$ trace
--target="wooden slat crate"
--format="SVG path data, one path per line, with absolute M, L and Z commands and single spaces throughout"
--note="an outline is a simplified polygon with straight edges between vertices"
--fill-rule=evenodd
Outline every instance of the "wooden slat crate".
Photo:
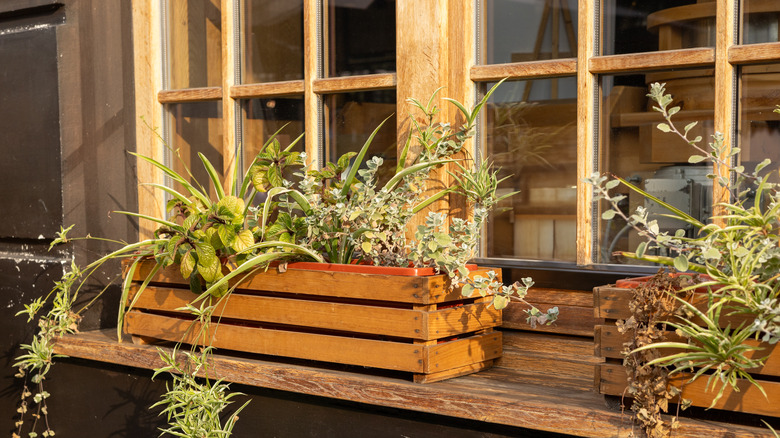
M 494 329 L 502 323 L 502 313 L 489 305 L 491 297 L 462 298 L 460 290 L 449 288 L 446 276 L 404 276 L 296 269 L 291 264 L 286 273 L 280 273 L 274 269 L 254 274 L 240 282 L 234 292 L 217 305 L 213 318 L 220 324 L 211 324 L 207 337 L 216 348 L 246 352 L 410 372 L 416 382 L 430 382 L 475 372 L 490 366 L 502 354 L 502 334 Z M 201 328 L 192 322 L 193 317 L 179 309 L 195 297 L 174 266 L 157 274 L 125 317 L 125 332 L 139 339 L 155 339 L 198 344 L 204 338 L 196 338 Z M 130 301 L 154 264 L 149 261 L 135 271 Z M 489 269 L 480 267 L 470 275 L 484 275 Z
M 619 396 L 626 395 L 627 379 L 626 371 L 622 364 L 622 355 L 623 343 L 628 340 L 627 336 L 619 333 L 615 324 L 617 320 L 631 317 L 628 306 L 632 293 L 632 289 L 612 286 L 594 288 L 594 314 L 596 318 L 604 318 L 604 324 L 596 326 L 595 335 L 595 356 L 605 358 L 606 362 L 596 366 L 595 381 L 596 390 L 602 394 Z M 752 370 L 753 376 L 767 393 L 767 398 L 747 380 L 739 381 L 740 392 L 728 388 L 713 408 L 760 415 L 780 417 L 780 404 L 776 403 L 780 398 L 780 349 L 766 343 L 760 343 L 764 349 L 751 354 L 760 357 L 770 355 L 763 368 Z M 693 406 L 709 407 L 718 389 L 707 391 L 707 374 L 693 382 L 685 384 L 683 388 L 682 397 L 691 401 Z M 681 374 L 673 377 L 671 384 L 680 387 L 691 378 L 691 374 Z M 746 321 L 744 316 L 721 317 L 723 324 L 730 323 L 732 327 L 742 321 Z M 691 301 L 701 309 L 706 298 L 700 294 L 695 294 Z M 670 331 L 665 338 L 669 341 L 681 341 L 680 337 Z M 663 353 L 676 353 L 671 349 Z M 757 340 L 748 342 L 758 344 Z

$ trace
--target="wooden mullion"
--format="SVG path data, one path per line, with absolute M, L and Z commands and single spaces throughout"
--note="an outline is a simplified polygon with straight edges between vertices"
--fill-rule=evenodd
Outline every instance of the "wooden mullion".
M 715 63 L 715 48 L 696 48 L 694 49 L 687 49 L 640 53 L 592 57 L 589 61 L 589 72 L 593 74 L 608 74 L 651 69 L 686 68 L 696 67 L 711 66 Z
M 734 85 L 736 67 L 729 62 L 728 56 L 730 49 L 736 40 L 736 30 L 737 10 L 735 0 L 723 0 L 717 2 L 716 14 L 715 83 L 714 131 L 724 133 L 727 145 L 721 157 L 723 159 L 728 159 L 733 142 L 736 140 L 734 127 L 737 122 L 732 110 L 734 106 L 737 95 Z M 722 187 L 718 184 L 713 184 L 713 216 L 724 215 L 726 211 L 720 204 L 729 200 L 728 188 Z M 715 174 L 728 177 L 728 170 L 723 166 L 715 165 Z
M 780 58 L 780 42 L 772 42 L 768 43 L 730 46 L 728 49 L 728 62 L 731 64 L 740 64 L 744 65 L 771 62 L 777 62 Z
M 163 122 L 162 106 L 155 98 L 155 92 L 162 88 L 162 41 L 160 24 L 161 18 L 161 2 L 150 0 L 133 0 L 132 5 L 133 42 L 134 62 L 135 111 L 136 117 L 143 117 L 146 123 L 136 123 L 136 152 L 163 162 L 163 150 L 159 145 L 156 132 L 148 126 L 162 126 Z M 165 202 L 161 192 L 146 185 L 138 185 L 138 207 L 140 213 L 155 217 L 163 217 Z M 139 181 L 159 183 L 163 182 L 162 174 L 150 164 L 142 160 L 137 160 L 137 173 Z M 143 219 L 139 219 L 139 240 L 152 237 L 159 224 Z
M 204 101 L 212 101 L 222 99 L 222 87 L 204 87 L 200 88 L 196 88 L 173 90 L 160 90 L 157 94 L 157 101 L 161 104 L 182 103 Z
M 304 22 L 303 26 L 304 38 L 304 123 L 306 135 L 304 141 L 307 160 L 307 164 L 312 164 L 316 167 L 320 161 L 321 152 L 320 147 L 321 127 L 319 118 L 320 108 L 319 96 L 314 92 L 313 83 L 318 77 L 320 68 L 318 57 L 318 53 L 321 49 L 320 39 L 317 20 L 318 16 L 319 0 L 304 0 Z
M 286 81 L 266 83 L 247 84 L 235 85 L 230 87 L 230 97 L 234 99 L 263 98 L 304 95 L 305 85 L 304 80 L 293 80 L 291 81 Z
M 235 82 L 236 74 L 235 70 L 238 47 L 233 43 L 235 34 L 236 36 L 240 30 L 235 28 L 237 10 L 235 10 L 236 2 L 232 0 L 221 0 L 222 52 L 222 86 L 220 90 L 222 106 L 223 140 L 222 144 L 223 166 L 223 187 L 226 193 L 230 193 L 230 184 L 239 158 L 236 154 L 237 119 L 241 116 L 236 111 L 236 100 L 228 94 Z
M 567 76 L 572 76 L 577 74 L 577 58 L 567 58 L 569 59 L 547 60 L 518 63 L 512 63 L 488 65 L 475 65 L 470 68 L 470 79 L 475 82 L 488 81 L 496 81 L 508 77 L 514 79 L 530 79 L 556 77 Z
M 358 91 L 393 89 L 396 85 L 396 73 L 384 73 L 380 74 L 360 75 L 343 77 L 315 79 L 312 84 L 314 93 L 322 94 L 349 91 L 353 92 Z
M 592 264 L 593 233 L 592 228 L 598 225 L 592 222 L 592 186 L 583 183 L 583 179 L 589 177 L 594 170 L 595 146 L 595 121 L 597 114 L 595 104 L 595 98 L 598 91 L 596 75 L 590 72 L 588 67 L 596 49 L 595 9 L 590 0 L 578 0 L 579 17 L 578 21 L 577 96 L 577 203 L 576 235 L 577 264 Z

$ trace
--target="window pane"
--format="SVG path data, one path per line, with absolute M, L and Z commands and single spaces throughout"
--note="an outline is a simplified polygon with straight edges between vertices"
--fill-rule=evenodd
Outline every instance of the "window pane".
M 485 0 L 483 11 L 485 18 L 486 28 L 485 40 L 486 50 L 482 63 L 493 64 L 577 57 L 577 0 L 553 0 L 528 2 L 513 0 Z
M 166 164 L 181 175 L 186 176 L 189 169 L 193 176 L 191 183 L 196 181 L 208 189 L 213 199 L 215 194 L 214 188 L 197 152 L 204 154 L 221 176 L 223 171 L 222 148 L 223 135 L 222 126 L 222 108 L 221 101 L 186 103 L 167 105 L 170 119 L 170 149 L 167 153 Z M 176 185 L 175 190 L 183 191 L 182 187 Z
M 780 41 L 779 33 L 780 29 L 778 25 L 780 18 L 780 2 L 770 2 L 759 0 L 743 0 L 741 10 L 743 27 L 742 43 L 747 44 L 773 42 Z
M 508 211 L 492 215 L 488 223 L 487 236 L 487 257 L 576 261 L 575 223 L 576 219 L 576 152 L 577 146 L 576 129 L 576 77 L 504 83 L 492 96 L 486 112 L 486 158 L 500 168 L 499 178 L 509 177 L 499 185 L 500 192 L 521 192 L 503 202 Z
M 283 127 L 285 128 L 276 137 L 284 148 L 304 132 L 304 97 L 294 98 L 251 99 L 242 101 L 243 115 L 243 140 L 242 144 L 245 170 L 250 165 L 264 143 L 276 132 Z M 298 151 L 304 151 L 304 143 L 302 138 L 294 149 Z
M 298 80 L 303 78 L 303 0 L 245 0 L 243 6 L 243 30 L 244 38 L 242 50 L 242 83 L 273 82 L 277 81 Z
M 605 55 L 668 50 L 702 47 L 715 47 L 715 26 L 716 4 L 715 0 L 661 0 L 647 1 L 625 0 L 604 0 L 602 4 L 603 8 L 603 19 L 602 23 L 603 35 L 601 53 Z
M 745 66 L 740 69 L 741 77 L 740 118 L 741 123 L 739 143 L 741 164 L 749 171 L 755 170 L 755 165 L 768 157 L 772 162 L 771 168 L 776 168 L 780 163 L 780 115 L 774 112 L 776 105 L 780 104 L 780 64 Z
M 378 91 L 336 94 L 325 96 L 326 112 L 325 159 L 334 162 L 342 155 L 348 152 L 358 152 L 373 131 L 387 117 L 393 115 L 383 126 L 374 138 L 366 157 L 378 156 L 385 160 L 379 175 L 380 180 L 388 179 L 394 172 L 397 160 L 396 118 L 394 114 L 396 110 L 396 90 L 383 90 Z
M 712 183 L 705 175 L 713 170 L 705 163 L 697 165 L 689 164 L 687 158 L 698 151 L 674 134 L 661 132 L 656 126 L 663 121 L 662 116 L 651 108 L 655 103 L 648 99 L 649 84 L 655 82 L 666 83 L 666 88 L 673 98 L 672 106 L 680 106 L 681 110 L 674 116 L 673 121 L 682 130 L 689 122 L 698 121 L 697 125 L 690 130 L 689 137 L 702 136 L 701 146 L 706 148 L 713 132 L 714 75 L 712 69 L 699 69 L 620 76 L 605 76 L 601 78 L 602 98 L 600 113 L 601 126 L 600 171 L 625 178 L 652 194 L 701 220 L 706 220 L 711 215 Z M 643 239 L 617 216 L 611 220 L 600 220 L 596 259 L 602 263 L 634 262 L 613 258 L 613 251 L 633 251 Z M 620 185 L 616 190 L 626 195 L 619 207 L 628 216 L 640 205 L 648 209 L 651 219 L 656 219 L 662 231 L 674 231 L 685 226 L 681 222 L 659 216 L 665 209 Z
M 168 26 L 169 58 L 169 89 L 175 89 L 220 86 L 222 81 L 221 36 L 221 21 L 220 0 L 169 0 L 168 9 L 169 17 Z
M 396 71 L 395 34 L 395 0 L 331 0 L 327 9 L 328 32 L 323 51 L 326 55 L 325 77 L 332 77 L 391 72 Z

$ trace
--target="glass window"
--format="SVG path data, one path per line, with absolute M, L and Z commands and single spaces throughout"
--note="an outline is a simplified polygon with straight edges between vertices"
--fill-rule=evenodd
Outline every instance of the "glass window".
M 485 15 L 486 31 L 486 49 L 483 64 L 493 64 L 577 57 L 577 0 L 551 0 L 528 2 L 512 0 L 486 0 L 482 11 Z
M 325 73 L 326 77 L 332 77 L 391 72 L 395 71 L 396 54 L 395 49 L 396 42 L 395 35 L 395 0 L 329 0 L 327 10 L 327 38 L 323 41 L 326 64 Z
M 602 4 L 603 10 L 602 30 L 603 34 L 601 53 L 607 55 L 715 46 L 715 28 L 716 0 L 659 0 L 647 1 L 625 0 L 604 0 Z
M 397 162 L 396 118 L 394 114 L 396 110 L 396 94 L 394 90 L 377 91 L 336 94 L 325 96 L 326 109 L 325 114 L 325 159 L 334 162 L 343 154 L 349 152 L 358 152 L 378 125 L 389 116 L 393 115 L 383 126 L 374 138 L 366 157 L 379 156 L 384 160 L 383 169 L 387 175 L 380 174 L 379 179 L 389 178 L 394 171 Z
M 243 5 L 243 44 L 241 54 L 243 83 L 256 83 L 295 80 L 303 79 L 303 0 L 244 0 Z
M 487 223 L 487 257 L 576 261 L 576 199 L 577 137 L 576 78 L 559 78 L 505 83 L 496 90 L 486 109 L 486 159 L 492 161 L 500 170 L 499 178 L 509 177 L 500 185 L 500 192 L 521 192 L 505 201 L 506 211 L 494 214 Z M 486 84 L 487 89 L 494 84 Z
M 742 40 L 742 44 L 747 44 L 773 42 L 780 41 L 780 29 L 778 25 L 780 18 L 780 2 L 773 1 L 751 0 L 743 0 L 741 9 L 743 30 Z
M 698 151 L 672 133 L 664 133 L 655 127 L 663 120 L 661 114 L 651 109 L 654 104 L 647 96 L 650 82 L 666 83 L 667 92 L 673 96 L 673 105 L 682 107 L 672 120 L 682 128 L 693 120 L 699 123 L 689 133 L 690 139 L 701 135 L 704 139 L 700 144 L 705 148 L 713 132 L 714 104 L 714 77 L 712 69 L 697 69 L 618 76 L 605 76 L 601 78 L 602 95 L 601 116 L 600 171 L 625 178 L 662 200 L 675 206 L 701 220 L 709 218 L 712 211 L 712 182 L 705 176 L 713 170 L 705 163 L 694 165 L 688 163 L 688 157 Z M 620 263 L 612 255 L 613 251 L 634 249 L 642 239 L 617 216 L 613 220 L 600 220 L 596 260 L 602 263 Z M 619 185 L 626 196 L 619 207 L 629 216 L 640 204 L 648 209 L 652 218 L 657 220 L 661 229 L 673 232 L 684 225 L 675 220 L 657 216 L 666 210 Z
M 222 80 L 222 53 L 220 0 L 169 0 L 168 5 L 168 35 L 169 57 L 168 61 L 169 75 L 169 89 L 177 89 L 221 86 Z
M 776 105 L 780 104 L 780 64 L 745 66 L 741 68 L 740 123 L 740 131 L 739 146 L 741 150 L 740 158 L 747 171 L 752 171 L 756 165 L 766 158 L 770 158 L 775 167 L 780 161 L 780 115 L 774 112 Z
M 281 131 L 276 137 L 284 148 L 304 132 L 304 99 L 300 97 L 251 99 L 242 101 L 243 117 L 242 121 L 243 135 L 243 142 L 244 166 L 248 167 L 264 143 L 276 132 L 281 129 Z M 296 145 L 295 150 L 303 151 L 303 139 Z
M 167 154 L 167 164 L 178 173 L 183 176 L 191 172 L 191 182 L 198 182 L 208 189 L 213 198 L 215 190 L 197 153 L 202 153 L 211 163 L 221 177 L 223 172 L 222 143 L 223 139 L 222 118 L 222 101 L 208 101 L 210 102 L 182 103 L 167 105 L 170 119 L 170 147 Z M 175 189 L 181 191 L 182 187 L 175 185 Z

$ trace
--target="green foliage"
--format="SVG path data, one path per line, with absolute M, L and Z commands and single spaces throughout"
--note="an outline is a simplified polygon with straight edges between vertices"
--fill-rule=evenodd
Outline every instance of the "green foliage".
M 748 359 L 745 353 L 756 348 L 745 343 L 749 338 L 758 339 L 773 344 L 780 340 L 780 277 L 777 273 L 780 266 L 780 195 L 771 173 L 764 171 L 771 162 L 767 159 L 758 164 L 752 172 L 732 163 L 741 151 L 735 147 L 729 148 L 722 134 L 716 132 L 708 148 L 701 147 L 702 137 L 690 138 L 689 133 L 696 123 L 689 123 L 681 131 L 671 119 L 681 108 L 671 105 L 672 97 L 667 94 L 663 84 L 654 83 L 651 87 L 649 97 L 658 104 L 653 108 L 662 114 L 665 120 L 657 129 L 677 135 L 699 151 L 689 159 L 690 163 L 710 162 L 715 170 L 707 176 L 717 185 L 729 193 L 729 200 L 716 205 L 721 213 L 713 216 L 711 223 L 703 223 L 654 197 L 627 181 L 594 174 L 586 182 L 594 186 L 596 200 L 603 199 L 611 205 L 611 210 L 604 213 L 604 217 L 620 216 L 646 239 L 634 252 L 625 252 L 620 255 L 672 266 L 681 271 L 688 270 L 709 275 L 711 279 L 698 287 L 709 287 L 707 308 L 701 311 L 686 303 L 681 305 L 704 323 L 696 323 L 693 318 L 682 318 L 677 322 L 666 322 L 687 340 L 676 343 L 655 343 L 641 347 L 638 351 L 670 347 L 682 349 L 682 353 L 656 358 L 650 364 L 671 367 L 671 374 L 689 370 L 694 372 L 693 379 L 707 375 L 709 388 L 713 391 L 719 382 L 720 386 L 713 398 L 713 406 L 729 386 L 737 390 L 737 379 L 746 379 L 754 383 L 749 370 L 763 364 L 765 358 Z M 649 219 L 647 210 L 640 207 L 628 217 L 616 205 L 624 196 L 610 193 L 619 183 L 665 207 L 669 212 L 666 216 L 675 218 L 697 230 L 695 237 L 687 237 L 684 230 L 669 233 L 660 231 L 656 221 Z M 752 324 L 723 328 L 720 316 L 742 314 L 753 318 Z M 667 257 L 653 256 L 649 252 L 660 248 L 672 255 Z
M 172 381 L 166 385 L 167 391 L 159 401 L 149 408 L 163 407 L 161 415 L 166 415 L 170 427 L 160 430 L 165 434 L 181 437 L 221 438 L 230 436 L 239 414 L 247 405 L 248 401 L 231 413 L 225 412 L 235 397 L 243 394 L 229 391 L 229 385 L 219 380 L 213 381 L 208 378 L 208 365 L 211 348 L 207 347 L 198 354 L 187 352 L 183 353 L 184 359 L 180 358 L 175 348 L 171 354 L 159 349 L 164 366 L 155 371 L 153 378 L 162 373 L 168 373 Z

